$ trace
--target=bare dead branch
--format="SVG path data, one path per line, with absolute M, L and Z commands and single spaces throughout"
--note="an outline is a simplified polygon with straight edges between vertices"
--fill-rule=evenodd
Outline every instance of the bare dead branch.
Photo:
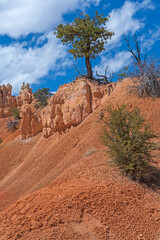
M 140 62 L 139 57 L 137 57 L 130 45 L 129 39 L 130 38 L 125 36 L 127 35 L 123 35 L 124 37 L 125 42 L 126 41 L 128 49 L 127 49 L 132 55 L 137 62 L 138 64 Z M 139 44 L 138 47 L 137 45 L 138 49 L 136 48 L 140 54 L 139 49 Z
M 139 44 L 137 40 L 137 38 L 136 34 L 134 34 L 133 39 L 135 43 L 136 50 L 138 57 L 137 56 L 138 62 L 141 62 L 141 50 Z
M 134 46 L 135 44 L 135 50 L 131 47 L 130 43 L 129 38 L 124 35 L 124 39 L 127 43 L 128 51 L 131 53 L 134 60 L 130 68 L 131 70 L 129 77 L 132 77 L 133 83 L 129 88 L 130 92 L 132 92 L 136 94 L 140 97 L 144 97 L 148 96 L 155 97 L 160 97 L 160 65 L 159 61 L 155 61 L 155 60 L 151 58 L 147 58 L 146 54 L 142 55 L 140 47 L 136 35 L 133 36 Z
M 103 78 L 99 80 L 103 81 L 103 83 L 107 84 L 111 83 L 112 77 L 113 79 L 113 74 L 112 74 L 108 71 L 107 73 L 107 71 L 109 67 L 107 64 L 107 67 L 105 69 L 105 75 L 99 75 L 96 70 L 96 76 Z M 107 75 L 108 73 L 108 77 Z
M 86 75 L 81 73 L 75 65 L 73 63 L 73 65 L 77 72 L 81 77 L 88 77 Z

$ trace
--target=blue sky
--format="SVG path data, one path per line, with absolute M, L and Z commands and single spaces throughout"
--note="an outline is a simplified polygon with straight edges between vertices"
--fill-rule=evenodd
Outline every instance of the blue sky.
M 102 13 L 106 16 L 110 15 L 110 19 L 106 26 L 116 34 L 111 38 L 105 46 L 105 49 L 96 60 L 92 60 L 92 67 L 94 72 L 98 71 L 99 74 L 103 74 L 106 67 L 108 64 L 111 72 L 117 72 L 122 68 L 128 64 L 131 58 L 130 54 L 126 50 L 126 46 L 123 38 L 123 34 L 129 35 L 131 39 L 133 34 L 137 34 L 140 45 L 143 52 L 156 58 L 160 57 L 160 4 L 159 0 L 141 0 L 133 1 L 115 0 L 113 1 L 99 0 L 16 0 L 12 1 L 8 0 L 0 0 L 0 81 L 0 85 L 10 83 L 13 87 L 13 93 L 17 94 L 23 81 L 30 83 L 34 91 L 41 87 L 49 87 L 52 91 L 56 91 L 60 85 L 74 80 L 77 73 L 72 65 L 75 64 L 80 70 L 85 67 L 85 63 L 84 59 L 74 60 L 67 47 L 61 44 L 60 40 L 55 37 L 53 33 L 54 29 L 59 23 L 72 22 L 78 13 L 82 11 L 94 16 L 95 11 Z

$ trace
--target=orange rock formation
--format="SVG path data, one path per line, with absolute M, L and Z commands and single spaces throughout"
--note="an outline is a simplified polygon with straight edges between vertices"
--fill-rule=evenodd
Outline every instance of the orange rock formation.
M 76 126 L 79 124 L 91 113 L 100 105 L 103 98 L 107 93 L 108 87 L 104 85 L 98 85 L 97 83 L 84 79 L 77 79 L 77 80 L 68 84 L 65 84 L 59 88 L 55 95 L 54 95 L 49 99 L 48 104 L 43 110 L 41 115 L 42 119 L 43 133 L 44 137 L 48 137 L 57 131 L 61 132 L 64 131 L 72 126 Z M 112 90 L 113 92 L 113 87 Z M 115 88 L 115 84 L 114 85 Z
M 21 88 L 20 94 L 18 95 L 16 101 L 17 99 L 17 106 L 20 107 L 24 104 L 23 103 L 27 102 L 29 104 L 33 101 L 33 97 L 32 90 L 29 85 L 28 82 L 26 85 L 24 82 Z
M 16 105 L 16 101 L 14 96 L 11 96 L 12 86 L 9 84 L 5 85 L 7 86 L 4 85 L 0 86 L 0 118 L 7 117 L 11 115 L 12 107 L 13 109 Z
M 32 90 L 28 84 L 23 83 L 20 93 L 15 100 L 11 95 L 12 86 L 8 84 L 5 88 L 4 84 L 0 89 L 0 117 L 6 117 L 11 115 L 11 111 L 13 107 L 17 106 L 20 110 L 21 123 L 20 130 L 22 139 L 25 139 L 34 136 L 41 131 L 43 131 L 43 136 L 46 137 L 52 136 L 51 135 L 56 132 L 63 132 L 69 129 L 73 126 L 77 126 L 79 124 L 91 113 L 100 105 L 104 96 L 111 93 L 116 85 L 115 83 L 108 85 L 100 85 L 96 82 L 92 82 L 86 79 L 78 79 L 68 84 L 65 84 L 59 88 L 57 92 L 48 100 L 48 104 L 45 108 L 40 111 L 34 113 L 30 105 L 33 101 L 33 97 Z
M 20 128 L 21 135 L 22 139 L 26 139 L 30 137 L 32 137 L 39 133 L 41 130 L 42 132 L 42 121 L 40 116 L 32 113 L 32 111 L 30 105 L 26 102 L 24 102 L 21 108 L 20 115 L 20 116 L 22 119 L 21 125 Z

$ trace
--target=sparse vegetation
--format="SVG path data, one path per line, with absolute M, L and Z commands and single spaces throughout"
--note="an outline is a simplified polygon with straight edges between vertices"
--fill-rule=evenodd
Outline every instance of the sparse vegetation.
M 0 145 L 3 141 L 0 137 Z
M 106 21 L 110 21 L 108 17 L 104 17 L 103 14 L 99 15 L 97 11 L 94 17 L 90 17 L 88 14 L 84 14 L 82 13 L 71 23 L 69 23 L 65 25 L 61 24 L 56 27 L 55 30 L 54 34 L 55 34 L 57 38 L 60 38 L 63 44 L 69 45 L 70 49 L 69 52 L 73 55 L 75 59 L 82 57 L 85 57 L 85 61 L 87 70 L 87 77 L 91 79 L 93 78 L 93 76 L 91 64 L 90 60 L 95 59 L 102 50 L 104 50 L 104 44 L 108 42 L 106 41 L 112 37 L 114 33 L 110 31 L 108 31 L 105 25 Z
M 129 67 L 125 67 L 117 74 L 118 80 L 118 81 L 122 82 L 121 81 L 128 76 L 128 71 Z
M 130 88 L 128 88 L 131 93 L 134 93 L 140 97 L 160 97 L 160 66 L 157 61 L 154 60 L 150 58 L 151 59 L 145 60 L 144 61 L 138 64 L 134 64 L 134 71 L 136 74 L 136 75 L 133 79 L 133 84 L 128 87 Z
M 142 54 L 136 35 L 134 35 L 133 39 L 135 46 L 135 50 L 132 48 L 130 44 L 129 37 L 124 36 L 124 38 L 127 44 L 128 50 L 131 54 L 133 58 L 132 64 L 131 65 L 129 69 L 128 76 L 133 78 L 133 84 L 129 86 L 129 91 L 133 93 L 134 93 L 140 97 L 160 97 L 160 61 L 157 60 L 157 61 L 150 57 L 150 58 L 145 55 Z
M 7 122 L 6 127 L 8 131 L 12 131 L 13 132 L 17 130 L 18 121 L 12 121 L 10 118 Z
M 108 118 L 103 118 L 104 126 L 102 138 L 104 143 L 107 147 L 107 151 L 110 155 L 116 165 L 121 169 L 123 173 L 131 177 L 132 179 L 141 181 L 148 177 L 151 173 L 151 169 L 149 164 L 153 161 L 153 157 L 151 153 L 154 148 L 155 150 L 155 145 L 152 139 L 157 137 L 150 128 L 149 124 L 143 118 L 140 113 L 140 109 L 136 108 L 130 112 L 125 105 L 121 105 L 116 108 L 109 107 L 107 111 L 108 113 Z
M 47 104 L 47 99 L 52 96 L 52 93 L 51 93 L 49 88 L 42 88 L 44 89 L 39 89 L 34 93 L 34 97 L 38 100 L 38 103 L 35 104 L 35 108 L 37 109 L 41 106 L 46 106 Z
M 21 119 L 20 118 L 20 112 L 18 108 L 17 107 L 13 107 L 15 108 L 12 108 L 12 115 L 13 115 L 15 120 Z

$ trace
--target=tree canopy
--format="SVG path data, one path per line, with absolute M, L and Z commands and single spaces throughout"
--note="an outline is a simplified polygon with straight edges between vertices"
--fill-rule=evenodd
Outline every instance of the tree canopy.
M 69 45 L 70 49 L 69 51 L 74 57 L 76 59 L 80 57 L 85 57 L 86 64 L 88 77 L 91 78 L 93 77 L 92 69 L 91 66 L 90 59 L 95 59 L 101 51 L 105 49 L 104 45 L 109 38 L 110 40 L 114 33 L 110 31 L 108 31 L 106 26 L 105 25 L 108 20 L 109 22 L 109 17 L 104 17 L 103 14 L 99 15 L 98 12 L 95 12 L 95 16 L 91 17 L 87 14 L 85 14 L 81 13 L 72 23 L 65 24 L 61 24 L 56 27 L 54 33 L 58 39 L 59 38 L 60 38 L 63 44 Z

